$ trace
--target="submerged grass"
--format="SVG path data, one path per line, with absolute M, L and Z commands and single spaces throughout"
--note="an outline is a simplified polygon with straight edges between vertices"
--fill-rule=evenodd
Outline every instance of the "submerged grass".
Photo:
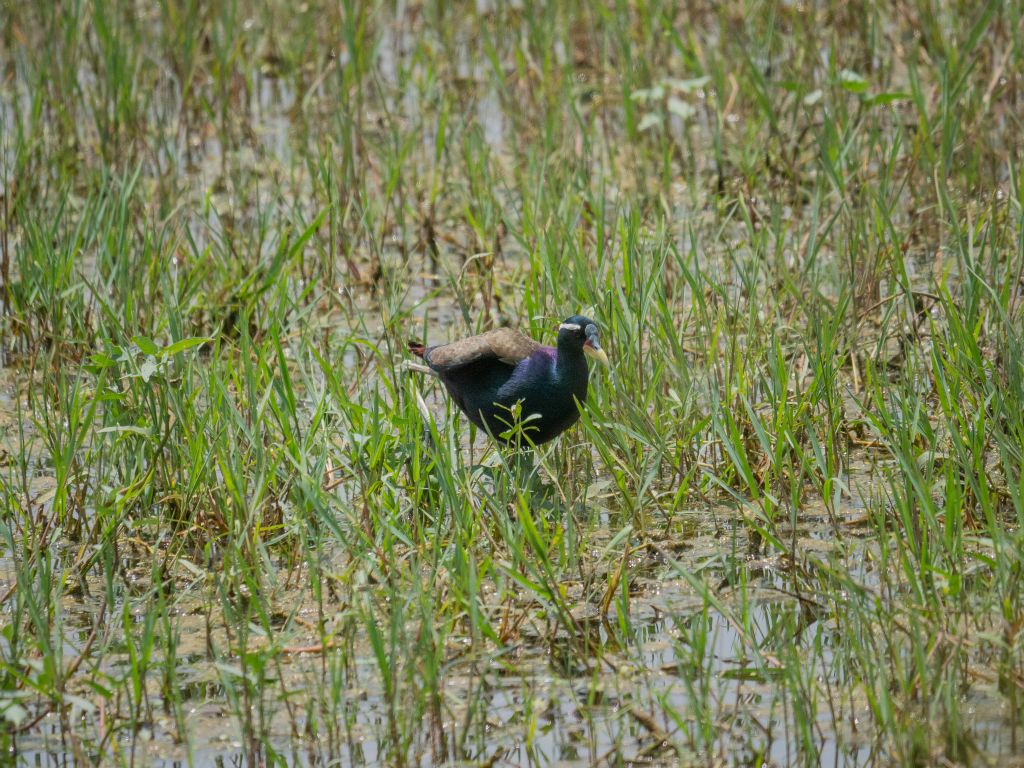
M 1014 3 L 790 4 L 542 4 L 157 2 L 91 1 L 0 5 L 0 301 L 0 500 L 0 744 L 23 762 L 146 764 L 150 762 L 592 764 L 1009 764 L 1021 754 L 1024 383 L 1021 316 L 1024 234 L 1021 188 L 1022 15 Z M 599 320 L 614 366 L 595 374 L 581 425 L 527 459 L 502 454 L 458 416 L 435 386 L 401 369 L 406 338 L 446 339 L 509 323 L 551 343 L 557 321 L 582 309 Z

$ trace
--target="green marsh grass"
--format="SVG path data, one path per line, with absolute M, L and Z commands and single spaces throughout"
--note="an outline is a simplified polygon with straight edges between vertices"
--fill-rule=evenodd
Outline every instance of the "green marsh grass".
M 544 4 L 156 2 L 85 0 L 74 3 L 0 4 L 0 603 L 0 744 L 25 765 L 53 759 L 84 764 L 245 763 L 835 765 L 1013 764 L 1020 750 L 1024 383 L 1022 362 L 1021 13 L 1013 3 L 790 4 L 637 2 Z M 551 344 L 559 320 L 580 310 L 598 319 L 613 365 L 596 371 L 579 427 L 523 457 L 500 450 L 462 418 L 437 384 L 402 368 L 407 338 L 438 342 L 510 323 Z

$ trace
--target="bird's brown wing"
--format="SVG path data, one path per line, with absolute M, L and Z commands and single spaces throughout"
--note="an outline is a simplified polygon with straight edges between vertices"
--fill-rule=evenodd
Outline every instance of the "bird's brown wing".
M 539 343 L 511 328 L 499 328 L 479 335 L 463 339 L 427 350 L 426 358 L 431 367 L 438 370 L 452 370 L 485 359 L 496 359 L 513 366 L 541 347 Z

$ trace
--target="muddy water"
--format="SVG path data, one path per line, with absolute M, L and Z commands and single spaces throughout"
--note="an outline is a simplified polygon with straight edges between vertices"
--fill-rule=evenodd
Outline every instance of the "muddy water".
M 486 747 L 469 745 L 460 757 L 472 764 L 497 757 L 512 764 L 564 762 L 591 766 L 614 757 L 644 756 L 657 764 L 676 764 L 679 759 L 696 764 L 710 755 L 698 751 L 681 756 L 660 749 L 650 752 L 651 733 L 639 718 L 654 717 L 655 707 L 667 705 L 684 714 L 695 705 L 689 686 L 710 685 L 708 702 L 734 720 L 736 728 L 728 742 L 719 743 L 716 751 L 731 753 L 733 757 L 766 753 L 773 765 L 791 765 L 794 757 L 789 740 L 781 733 L 767 744 L 749 725 L 782 716 L 771 682 L 750 674 L 743 642 L 730 622 L 713 611 L 704 614 L 695 609 L 710 637 L 700 680 L 676 673 L 689 667 L 689 654 L 680 653 L 680 630 L 675 621 L 653 620 L 637 627 L 640 671 L 637 684 L 607 672 L 596 686 L 592 675 L 566 676 L 558 662 L 544 656 L 520 658 L 514 671 L 499 675 L 449 674 L 445 702 L 454 719 L 445 725 L 454 735 L 469 701 L 465 696 L 486 685 L 486 692 L 472 695 L 472 706 L 486 723 Z M 203 668 L 203 658 L 196 653 L 194 673 L 185 662 L 178 683 L 186 704 L 190 747 L 174 746 L 175 726 L 171 719 L 158 717 L 139 733 L 135 754 L 152 764 L 243 765 L 254 756 L 235 727 L 221 687 Z M 275 719 L 273 748 L 293 765 L 318 765 L 333 757 L 343 764 L 377 764 L 390 758 L 385 736 L 388 708 L 376 683 L 373 664 L 368 658 L 356 662 L 356 675 L 364 685 L 350 689 L 346 743 L 331 751 L 292 736 L 293 725 L 285 715 Z M 67 749 L 58 718 L 46 718 L 34 732 L 19 740 L 19 762 L 25 765 L 74 765 L 75 753 Z M 816 741 L 822 759 L 842 765 L 866 765 L 872 751 L 869 741 L 846 732 L 840 740 L 826 713 L 817 720 L 822 734 Z M 316 684 L 319 663 L 299 657 L 286 665 L 287 687 L 300 697 L 305 686 Z M 786 608 L 771 601 L 751 609 L 750 624 L 757 635 L 771 633 L 774 616 Z M 537 729 L 529 745 L 523 743 L 524 701 L 529 701 Z M 419 765 L 446 764 L 442 755 L 424 755 Z M 851 718 L 866 717 L 866 712 L 853 712 Z
M 792 715 L 775 682 L 788 645 L 814 669 L 808 678 L 816 708 L 811 738 L 823 765 L 866 766 L 879 759 L 869 728 L 868 703 L 841 690 L 842 674 L 831 651 L 838 628 L 817 621 L 813 595 L 796 595 L 781 557 L 751 557 L 743 530 L 720 530 L 726 510 L 714 517 L 695 514 L 686 527 L 695 534 L 682 541 L 666 541 L 660 552 L 642 551 L 630 560 L 629 649 L 617 651 L 615 608 L 602 621 L 596 606 L 588 605 L 579 585 L 567 585 L 569 603 L 581 606 L 577 618 L 606 652 L 597 659 L 564 633 L 545 641 L 543 627 L 523 626 L 518 641 L 497 655 L 456 655 L 446 668 L 444 746 L 414 733 L 416 764 L 569 764 L 590 765 L 634 759 L 650 764 L 706 764 L 717 757 L 739 762 L 756 757 L 767 765 L 786 766 L 797 760 Z M 188 745 L 178 743 L 179 724 L 162 710 L 159 689 L 151 679 L 147 684 L 155 717 L 130 740 L 106 746 L 148 764 L 216 766 L 258 764 L 272 748 L 289 765 L 392 763 L 387 727 L 389 710 L 371 648 L 363 640 L 354 644 L 342 691 L 345 731 L 337 744 L 299 736 L 306 724 L 301 703 L 324 685 L 324 657 L 338 663 L 330 652 L 297 652 L 284 655 L 282 677 L 269 686 L 271 744 L 247 746 L 215 665 L 206 656 L 206 606 L 200 597 L 177 601 L 177 686 L 183 703 Z M 18 739 L 19 765 L 76 765 L 83 753 L 68 747 L 69 734 L 55 715 Z M 976 724 L 972 734 L 980 748 L 995 755 L 1013 750 L 998 692 L 981 687 L 965 702 Z M 64 601 L 65 658 L 72 659 L 84 644 L 100 607 L 96 600 L 73 596 Z M 832 552 L 837 522 L 812 510 L 800 525 L 799 549 L 824 558 Z M 728 615 L 709 607 L 666 561 L 666 555 L 714 585 Z M 686 750 L 686 728 L 701 728 L 690 712 L 715 711 L 722 732 L 711 735 L 709 743 Z M 113 679 L 130 674 L 127 654 L 114 652 L 102 658 L 103 672 Z M 847 540 L 842 551 L 861 583 L 871 582 L 863 554 Z M 480 725 L 455 749 L 453 745 L 469 712 Z M 318 636 L 291 634 L 291 646 L 315 648 Z M 315 605 L 305 603 L 296 612 L 300 620 L 316 621 Z M 284 688 L 299 712 L 291 715 L 277 699 Z M 657 742 L 664 733 L 683 748 L 678 754 Z M 281 604 L 304 599 L 302 590 L 281 596 Z M 681 722 L 666 722 L 662 710 L 679 712 Z M 215 628 L 214 642 L 224 648 L 228 640 Z M 750 580 L 744 585 L 732 583 L 740 572 Z M 600 548 L 603 536 L 594 536 L 591 545 Z M 855 529 L 840 525 L 856 542 Z
M 599 659 L 564 633 L 549 638 L 545 627 L 527 624 L 502 652 L 453 647 L 445 665 L 443 722 L 425 722 L 410 737 L 415 764 L 613 764 L 630 760 L 656 764 L 760 763 L 791 766 L 802 736 L 815 746 L 819 765 L 867 765 L 884 759 L 870 730 L 870 711 L 864 698 L 844 690 L 842 660 L 833 651 L 842 629 L 819 618 L 812 596 L 801 591 L 782 559 L 752 552 L 746 532 L 731 525 L 736 509 L 692 511 L 686 528 L 661 544 L 684 568 L 713 584 L 722 609 L 711 607 L 659 552 L 641 551 L 630 561 L 629 616 L 619 616 L 614 604 L 604 617 L 579 584 L 568 584 L 569 604 L 581 607 L 576 619 L 604 652 Z M 234 674 L 211 661 L 207 646 L 232 647 L 221 626 L 208 627 L 204 577 L 217 566 L 197 560 L 196 569 L 175 572 L 176 686 L 184 705 L 177 717 L 165 708 L 154 672 L 145 684 L 153 719 L 132 736 L 119 729 L 112 743 L 105 711 L 73 707 L 70 723 L 50 714 L 16 740 L 20 765 L 72 765 L 97 754 L 159 765 L 238 765 L 260 763 L 272 749 L 293 765 L 393 763 L 386 689 L 367 638 L 358 635 L 343 652 L 318 650 L 319 634 L 290 630 L 289 650 L 267 685 L 270 744 L 248 744 L 222 676 Z M 303 140 L 293 120 L 298 104 L 321 95 L 317 86 L 300 95 L 285 81 L 259 71 L 252 75 L 253 142 L 237 149 L 224 146 L 215 130 L 170 143 L 161 161 L 191 166 L 186 195 L 200 201 L 207 190 L 217 206 L 192 220 L 190 233 L 201 249 L 214 233 L 229 226 L 216 211 L 232 212 L 235 200 L 224 176 L 225 163 L 264 179 L 285 171 L 300 203 L 308 198 L 310 179 L 296 160 L 296 142 Z M 800 511 L 793 536 L 795 551 L 838 562 L 854 581 L 870 589 L 880 585 L 864 535 L 865 504 L 858 497 L 878 492 L 878 478 L 862 467 L 861 490 L 832 516 L 812 507 Z M 511 164 L 508 143 L 516 141 L 512 118 L 466 39 L 453 65 L 484 142 L 499 163 Z M 1005 756 L 1019 751 L 1010 713 L 997 681 L 978 681 L 962 704 L 971 721 L 970 735 L 981 752 Z M 399 88 L 399 59 L 412 50 L 410 29 L 384 26 L 377 69 L 386 89 L 383 105 L 410 120 L 423 109 L 416 87 Z M 61 604 L 60 643 L 69 662 L 83 652 L 101 609 L 102 584 L 68 590 Z M 454 302 L 434 301 L 441 282 L 424 266 L 404 297 L 433 338 L 447 338 L 460 326 Z M 8 471 L 21 434 L 36 440 L 16 371 L 0 380 L 0 471 Z M 330 665 L 342 665 L 338 712 L 345 726 L 330 740 L 307 733 L 306 703 L 323 701 Z M 805 662 L 810 735 L 795 734 L 797 719 L 775 680 L 790 648 Z M 29 447 L 28 497 L 43 510 L 55 487 L 41 444 Z M 99 674 L 117 682 L 130 676 L 130 653 L 116 646 L 96 662 Z M 338 290 L 377 325 L 384 312 L 366 285 L 351 284 Z M 677 189 L 672 209 L 682 222 L 706 215 L 700 191 Z M 310 626 L 319 614 L 304 591 L 274 596 Z M 408 266 L 391 238 L 383 246 L 383 267 L 402 275 Z M 14 587 L 16 565 L 10 552 L 0 551 L 0 592 Z M 409 162 L 428 168 L 437 135 L 429 130 Z M 610 515 L 586 533 L 586 547 L 596 550 L 607 544 Z M 128 580 L 144 593 L 150 574 L 141 566 Z M 694 122 L 704 144 L 711 127 L 703 111 Z M 510 281 L 521 264 L 514 250 L 505 256 Z M 438 413 L 446 400 L 435 388 L 427 403 Z M 336 491 L 343 502 L 353 497 L 354 490 L 344 485 Z M 710 152 L 695 161 L 710 176 Z M 9 123 L 10 106 L 0 102 L 0 122 Z M 348 352 L 342 364 L 357 367 L 356 352 Z M 130 622 L 140 626 L 146 616 L 132 612 Z M 75 558 L 76 552 L 56 550 L 57 558 Z M 715 724 L 710 733 L 700 732 L 708 718 Z M 682 136 L 681 124 L 674 120 L 668 128 Z M 927 283 L 910 265 L 910 278 Z M 613 180 L 626 189 L 637 180 Z M 340 558 L 333 566 L 340 573 L 347 564 Z M 286 689 L 291 710 L 279 701 Z M 88 700 L 88 689 L 71 692 Z M 120 620 L 118 605 L 108 621 Z M 662 744 L 663 735 L 681 750 Z
M 635 759 L 651 764 L 706 764 L 717 757 L 733 762 L 755 759 L 766 765 L 792 766 L 797 756 L 793 715 L 775 680 L 790 645 L 810 669 L 807 679 L 814 708 L 812 740 L 821 765 L 868 766 L 881 758 L 871 734 L 868 702 L 843 690 L 841 664 L 831 652 L 839 628 L 818 621 L 814 595 L 796 594 L 782 558 L 752 556 L 742 529 L 720 530 L 726 509 L 716 516 L 694 515 L 687 528 L 696 533 L 683 541 L 666 541 L 660 552 L 642 551 L 630 561 L 629 649 L 616 651 L 621 631 L 609 632 L 619 619 L 614 608 L 603 618 L 577 585 L 568 585 L 569 604 L 581 606 L 577 618 L 606 652 L 597 659 L 564 633 L 545 641 L 543 627 L 523 626 L 518 641 L 497 655 L 455 655 L 446 668 L 444 744 L 440 746 L 425 733 L 412 735 L 416 765 L 493 763 L 591 765 Z M 246 743 L 217 669 L 207 656 L 206 603 L 199 597 L 177 601 L 177 680 L 188 744 L 177 742 L 181 727 L 162 707 L 158 685 L 146 682 L 155 717 L 134 736 L 104 747 L 148 764 L 216 766 L 258 764 L 272 748 L 288 765 L 377 764 L 393 762 L 387 730 L 389 710 L 372 650 L 362 639 L 353 644 L 341 691 L 346 729 L 334 744 L 300 735 L 307 723 L 301 704 L 325 684 L 323 662 L 338 663 L 332 652 L 296 652 L 284 655 L 281 678 L 269 685 L 271 742 L 255 749 Z M 798 550 L 823 558 L 839 556 L 862 585 L 874 580 L 857 533 L 860 513 L 854 510 L 838 530 L 846 541 L 836 546 L 837 522 L 811 509 L 799 525 Z M 18 739 L 18 765 L 72 766 L 95 748 L 95 741 L 69 746 L 76 738 L 53 714 Z M 971 736 L 983 752 L 1006 755 L 1016 748 L 1005 705 L 994 684 L 975 686 L 963 706 L 972 719 Z M 64 658 L 73 659 L 85 643 L 100 607 L 97 601 L 77 595 L 64 599 Z M 667 555 L 714 585 L 727 615 L 708 605 L 665 559 Z M 130 674 L 127 653 L 112 652 L 98 662 L 111 680 Z M 694 737 L 701 727 L 691 712 L 714 711 L 719 729 L 703 746 Z M 317 646 L 317 636 L 291 633 L 291 646 Z M 296 613 L 301 620 L 316 621 L 316 607 L 305 603 Z M 277 699 L 285 688 L 299 713 L 289 713 Z M 11 563 L 3 562 L 0 588 L 11 583 Z M 103 713 L 92 712 L 82 722 L 94 730 Z M 678 754 L 657 741 L 665 734 L 682 749 Z M 462 730 L 469 712 L 479 725 L 466 736 Z M 283 604 L 305 599 L 302 591 L 280 596 Z M 680 722 L 667 722 L 660 712 L 679 712 Z M 224 648 L 228 640 L 215 628 L 214 642 Z M 604 537 L 595 535 L 590 545 L 600 547 Z M 458 750 L 452 745 L 463 732 Z

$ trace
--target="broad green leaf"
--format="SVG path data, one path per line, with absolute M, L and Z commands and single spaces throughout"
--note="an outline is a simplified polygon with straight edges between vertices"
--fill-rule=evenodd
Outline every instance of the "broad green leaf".
M 844 69 L 839 74 L 839 82 L 842 87 L 849 92 L 859 94 L 867 90 L 869 84 L 865 78 L 858 73 L 848 69 Z
M 882 105 L 909 99 L 911 95 L 907 92 L 886 92 L 873 95 L 865 100 L 865 104 L 870 106 L 877 105 Z
M 117 425 L 113 426 L 105 427 L 98 430 L 98 434 L 109 433 L 132 433 L 147 437 L 151 435 L 151 430 L 133 425 Z
M 146 337 L 142 336 L 135 336 L 132 340 L 144 354 L 154 356 L 159 354 L 160 349 L 153 341 Z
M 180 340 L 170 345 L 164 349 L 162 354 L 167 357 L 172 356 L 189 349 L 213 341 L 213 337 L 192 337 Z

